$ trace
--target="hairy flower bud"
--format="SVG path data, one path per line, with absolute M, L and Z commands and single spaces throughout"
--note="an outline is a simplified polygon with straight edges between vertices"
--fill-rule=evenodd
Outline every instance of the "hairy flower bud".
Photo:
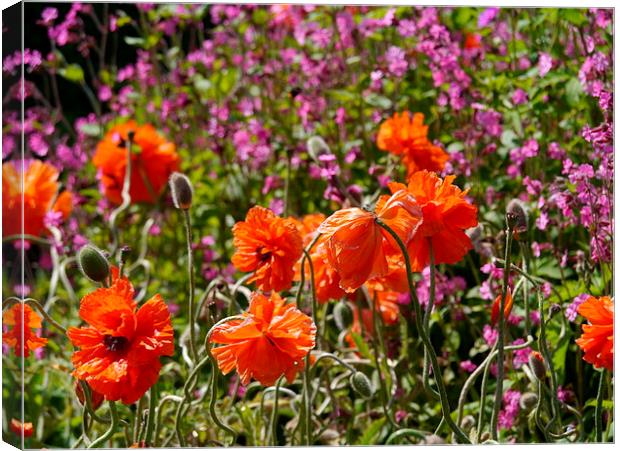
M 468 432 L 474 427 L 476 426 L 476 422 L 475 418 L 471 415 L 468 415 L 463 418 L 461 425 L 462 429 L 467 433 Z
M 519 402 L 521 408 L 527 411 L 534 409 L 538 401 L 538 397 L 535 393 L 531 392 L 527 392 L 523 394 L 522 394 Z
M 314 161 L 318 164 L 320 164 L 319 157 L 327 154 L 331 154 L 331 151 L 325 141 L 319 136 L 314 136 L 309 138 L 307 142 L 307 149 L 308 153 Z
M 551 318 L 556 314 L 561 311 L 561 307 L 559 304 L 555 303 L 552 303 L 549 309 L 549 318 Z
M 336 304 L 333 311 L 334 320 L 339 330 L 343 331 L 348 329 L 351 325 L 353 321 L 353 313 L 350 307 L 346 301 L 341 301 Z
M 373 397 L 374 391 L 372 387 L 371 383 L 367 376 L 361 372 L 357 371 L 350 377 L 350 383 L 356 392 L 360 394 L 363 398 L 369 399 Z
M 545 379 L 547 370 L 545 362 L 543 356 L 538 352 L 535 351 L 530 354 L 529 359 L 529 364 L 532 371 L 536 377 L 540 380 Z
M 170 174 L 169 183 L 172 194 L 173 202 L 176 208 L 186 210 L 191 207 L 193 194 L 193 189 L 190 180 L 186 175 L 176 172 Z
M 87 244 L 79 250 L 77 258 L 79 267 L 82 273 L 91 281 L 101 283 L 107 279 L 110 273 L 110 268 L 108 260 L 102 251 L 92 244 Z
M 514 231 L 521 233 L 527 231 L 528 227 L 528 215 L 525 207 L 522 202 L 514 198 L 507 206 L 506 218 L 509 228 Z

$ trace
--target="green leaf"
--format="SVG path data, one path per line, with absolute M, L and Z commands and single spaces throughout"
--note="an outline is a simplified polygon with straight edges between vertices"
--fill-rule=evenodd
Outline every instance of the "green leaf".
M 80 83 L 84 82 L 84 72 L 80 65 L 75 64 L 71 64 L 66 67 L 58 70 L 59 75 L 68 80 L 76 83 Z
M 386 110 L 391 108 L 392 104 L 391 100 L 386 97 L 378 95 L 373 92 L 365 97 L 365 101 L 370 105 L 376 107 Z
M 127 44 L 131 46 L 135 46 L 142 47 L 144 46 L 145 42 L 144 38 L 140 37 L 136 37 L 126 36 L 124 39 Z
M 501 138 L 501 143 L 505 146 L 512 149 L 518 146 L 517 141 L 517 137 L 516 133 L 512 130 L 511 129 L 507 129 L 502 133 Z
M 87 136 L 98 137 L 101 135 L 101 127 L 97 124 L 82 124 L 80 128 L 80 131 Z
M 568 104 L 572 107 L 577 106 L 580 100 L 583 90 L 581 84 L 577 78 L 573 77 L 568 82 L 566 85 L 566 99 Z
M 370 354 L 368 346 L 365 341 L 364 341 L 360 335 L 353 332 L 351 332 L 351 335 L 353 339 L 358 350 L 363 357 L 367 358 L 371 358 L 371 354 Z
M 378 436 L 382 428 L 386 421 L 385 417 L 378 419 L 371 423 L 369 427 L 366 428 L 364 433 L 361 438 L 359 444 L 362 445 L 376 445 Z
M 570 9 L 560 9 L 559 12 L 562 19 L 566 20 L 572 24 L 578 26 L 582 25 L 588 21 L 584 13 L 584 10 L 574 9 Z

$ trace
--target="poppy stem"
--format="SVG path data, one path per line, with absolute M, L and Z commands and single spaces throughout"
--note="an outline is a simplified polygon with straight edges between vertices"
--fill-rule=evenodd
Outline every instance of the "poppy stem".
M 502 295 L 500 300 L 498 325 L 497 354 L 497 371 L 495 397 L 491 419 L 491 435 L 494 440 L 498 441 L 498 425 L 499 413 L 503 397 L 504 363 L 504 344 L 505 339 L 504 335 L 505 323 L 505 305 L 507 296 L 511 264 L 512 228 L 511 224 L 507 220 L 505 248 L 505 257 L 504 261 L 505 265 L 503 274 Z
M 108 439 L 112 437 L 116 430 L 118 423 L 118 414 L 116 408 L 115 401 L 109 401 L 109 407 L 110 411 L 111 423 L 109 428 L 104 434 L 99 437 L 88 446 L 89 449 L 98 447 L 104 444 Z
M 113 255 L 115 254 L 119 244 L 119 230 L 116 224 L 118 216 L 129 207 L 131 200 L 130 190 L 131 182 L 131 165 L 132 155 L 131 151 L 133 142 L 133 133 L 129 133 L 126 143 L 127 157 L 124 182 L 121 194 L 122 204 L 112 211 L 109 220 L 109 226 L 112 233 L 112 244 L 110 254 Z
M 157 397 L 158 393 L 157 388 L 157 382 L 150 388 L 149 402 L 149 406 L 145 437 L 144 440 L 147 446 L 150 446 L 155 423 L 155 418 L 157 402 Z
M 270 446 L 277 446 L 277 420 L 278 412 L 279 392 L 284 376 L 280 376 L 277 381 L 274 390 L 274 404 L 272 409 L 272 413 L 270 421 L 269 429 L 271 436 L 269 442 Z
M 66 334 L 66 329 L 53 319 L 51 317 L 46 311 L 42 305 L 35 299 L 29 298 L 24 299 L 24 303 L 33 307 L 43 316 L 45 320 L 62 332 L 64 334 Z
M 312 404 L 310 398 L 310 366 L 309 359 L 310 353 L 307 354 L 304 360 L 303 385 L 304 407 L 304 415 L 305 425 L 306 441 L 305 446 L 312 446 L 312 430 L 311 426 L 312 422 Z
M 300 281 L 298 289 L 296 295 L 296 304 L 299 308 L 300 303 L 302 290 L 305 283 L 305 263 L 307 259 L 310 259 L 309 254 L 311 250 L 318 240 L 321 235 L 317 233 L 316 235 L 306 248 L 304 250 L 304 254 L 301 261 L 300 266 Z
M 231 316 L 218 321 L 209 331 L 205 339 L 205 348 L 212 363 L 211 384 L 211 397 L 209 403 L 209 409 L 211 417 L 218 427 L 232 436 L 231 445 L 233 445 L 236 441 L 237 435 L 236 431 L 225 424 L 218 417 L 215 407 L 217 395 L 217 377 L 219 373 L 219 368 L 217 362 L 212 354 L 210 343 L 209 343 L 211 335 L 217 327 L 226 322 L 238 319 L 244 320 L 244 316 Z
M 596 403 L 595 414 L 595 438 L 596 442 L 602 442 L 602 426 L 603 404 L 604 390 L 605 370 L 603 369 L 600 373 L 599 383 L 598 386 Z
M 461 422 L 463 417 L 464 408 L 464 404 L 466 400 L 466 396 L 476 379 L 487 367 L 490 364 L 497 354 L 495 347 L 493 347 L 483 362 L 473 371 L 464 384 L 459 397 L 459 402 L 457 412 L 457 425 L 461 426 Z M 504 350 L 517 350 L 526 348 L 534 343 L 534 338 L 528 335 L 528 340 L 524 343 L 508 346 Z M 481 392 L 481 398 L 485 395 Z
M 432 244 L 432 240 L 429 236 L 428 240 L 429 252 L 430 286 L 430 290 L 429 299 L 426 306 L 424 314 L 424 325 L 425 333 L 430 336 L 429 323 L 430 325 L 430 319 L 436 296 L 435 263 L 434 254 Z M 427 350 L 425 348 L 424 353 L 423 376 L 423 386 L 434 398 L 439 399 L 439 394 L 429 385 L 430 361 Z
M 197 355 L 196 351 L 195 338 L 194 298 L 195 288 L 195 282 L 193 262 L 192 237 L 191 224 L 191 218 L 188 209 L 183 209 L 183 214 L 186 233 L 186 239 L 188 259 L 189 292 L 188 304 L 189 318 L 189 332 L 190 350 L 193 363 L 195 364 L 197 360 Z
M 423 313 L 417 296 L 413 278 L 410 259 L 406 247 L 396 232 L 379 219 L 376 219 L 377 224 L 386 230 L 396 241 L 404 257 L 410 294 L 414 306 L 416 326 L 425 348 L 428 352 L 435 380 L 439 394 L 443 417 L 445 421 L 455 434 L 458 441 L 462 443 L 472 443 L 460 427 L 458 427 L 451 417 L 451 411 L 447 394 L 443 381 L 436 355 L 429 337 L 423 326 Z

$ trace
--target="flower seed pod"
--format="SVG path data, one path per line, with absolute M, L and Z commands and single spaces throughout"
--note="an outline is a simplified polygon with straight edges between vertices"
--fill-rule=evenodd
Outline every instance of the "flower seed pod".
M 530 354 L 529 359 L 529 364 L 532 371 L 536 377 L 540 380 L 544 380 L 546 376 L 547 368 L 543 356 L 538 352 L 534 351 Z
M 193 189 L 189 178 L 185 175 L 178 172 L 173 172 L 169 179 L 169 183 L 172 194 L 173 203 L 177 209 L 187 210 L 191 207 L 193 194 Z
M 333 314 L 335 322 L 340 331 L 347 330 L 351 325 L 353 321 L 353 313 L 350 307 L 346 301 L 341 301 L 336 304 L 333 310 Z
M 527 411 L 530 411 L 535 408 L 536 405 L 538 401 L 538 397 L 535 393 L 531 392 L 527 392 L 523 394 L 522 395 L 519 402 L 521 408 Z
M 506 218 L 509 228 L 514 231 L 520 233 L 527 231 L 528 227 L 528 215 L 525 207 L 518 199 L 513 199 L 507 206 Z
M 367 376 L 361 372 L 357 371 L 350 377 L 350 383 L 356 392 L 360 394 L 363 398 L 369 399 L 373 397 L 374 391 L 372 387 L 371 383 Z
M 102 251 L 92 244 L 87 244 L 80 249 L 77 257 L 79 268 L 84 275 L 93 282 L 100 283 L 104 282 L 109 276 L 110 272 L 110 268 L 108 260 Z

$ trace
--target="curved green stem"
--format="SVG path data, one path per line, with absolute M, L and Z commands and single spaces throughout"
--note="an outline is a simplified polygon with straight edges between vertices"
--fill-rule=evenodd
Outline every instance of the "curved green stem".
M 602 370 L 600 373 L 599 383 L 597 393 L 595 413 L 595 436 L 596 442 L 602 442 L 602 420 L 603 406 L 604 388 L 605 370 Z
M 183 213 L 186 236 L 187 254 L 188 262 L 189 290 L 188 306 L 189 316 L 189 322 L 190 332 L 189 330 L 190 351 L 193 362 L 197 362 L 197 357 L 195 341 L 195 329 L 194 306 L 195 280 L 193 261 L 192 239 L 191 222 L 191 218 L 188 210 L 184 208 Z
M 280 376 L 277 381 L 275 386 L 274 395 L 274 405 L 273 405 L 269 428 L 271 436 L 269 441 L 271 446 L 277 446 L 277 421 L 278 411 L 279 395 L 280 387 L 285 376 Z
M 436 355 L 429 337 L 424 329 L 422 312 L 414 285 L 410 260 L 406 247 L 398 235 L 387 225 L 380 220 L 376 219 L 377 224 L 388 232 L 396 241 L 403 255 L 405 262 L 409 289 L 414 308 L 416 325 L 424 346 L 428 353 L 430 358 L 432 370 L 440 397 L 443 417 L 448 425 L 453 431 L 458 441 L 462 443 L 471 443 L 467 436 L 456 424 L 451 417 L 451 410 Z
M 152 435 L 154 430 L 155 422 L 155 417 L 157 402 L 157 382 L 150 388 L 149 407 L 148 416 L 145 436 L 144 440 L 147 445 L 150 445 L 152 440 Z
M 94 448 L 98 447 L 102 445 L 115 433 L 118 423 L 118 415 L 114 401 L 109 401 L 109 405 L 111 418 L 111 423 L 109 429 L 102 435 L 92 442 L 88 448 Z

